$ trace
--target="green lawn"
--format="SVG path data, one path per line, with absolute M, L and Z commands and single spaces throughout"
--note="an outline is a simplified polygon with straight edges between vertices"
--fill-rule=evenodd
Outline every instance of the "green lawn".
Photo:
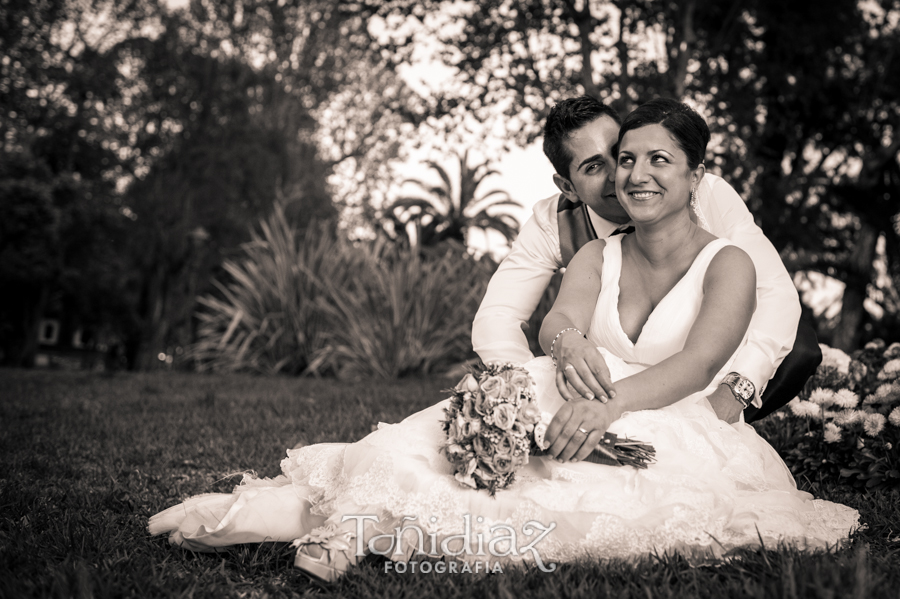
M 442 398 L 441 390 L 454 382 L 445 379 L 355 383 L 308 379 L 172 373 L 97 375 L 78 372 L 0 370 L 0 597 L 293 597 L 297 596 L 428 597 L 682 597 L 900 597 L 900 493 L 860 494 L 844 487 L 799 481 L 806 491 L 859 508 L 867 528 L 856 535 L 850 547 L 832 555 L 806 555 L 784 550 L 748 551 L 740 561 L 694 569 L 679 559 L 650 559 L 637 566 L 615 563 L 564 566 L 553 575 L 534 570 L 491 575 L 385 574 L 383 561 L 372 558 L 333 586 L 313 582 L 292 567 L 292 549 L 286 544 L 247 545 L 216 555 L 197 555 L 169 546 L 165 538 L 150 538 L 144 530 L 148 516 L 195 493 L 230 490 L 243 472 L 252 470 L 262 476 L 276 476 L 285 449 L 294 445 L 359 439 L 378 421 L 393 422 Z

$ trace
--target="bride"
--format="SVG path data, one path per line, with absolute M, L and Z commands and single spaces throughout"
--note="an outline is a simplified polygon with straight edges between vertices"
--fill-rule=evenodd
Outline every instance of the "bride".
M 778 454 L 743 421 L 730 425 L 717 418 L 706 397 L 728 378 L 730 362 L 745 340 L 755 301 L 755 268 L 747 255 L 726 240 L 716 238 L 692 220 L 691 196 L 705 172 L 702 160 L 710 136 L 704 120 L 687 106 L 671 100 L 653 100 L 631 113 L 620 127 L 616 193 L 635 224 L 635 232 L 589 243 L 571 261 L 556 303 L 542 325 L 540 339 L 547 355 L 524 364 L 535 381 L 539 405 L 555 415 L 547 431 L 548 455 L 531 459 L 519 472 L 514 483 L 494 496 L 459 485 L 442 451 L 445 400 L 394 425 L 385 425 L 356 443 L 315 445 L 288 451 L 277 479 L 247 477 L 231 494 L 201 494 L 151 517 L 150 534 L 168 534 L 171 542 L 194 551 L 210 551 L 237 543 L 293 540 L 298 548 L 295 564 L 315 576 L 333 581 L 369 552 L 385 554 L 398 567 L 417 560 L 438 560 L 437 565 L 490 570 L 512 564 L 531 564 L 550 572 L 556 562 L 608 558 L 634 559 L 651 554 L 679 553 L 694 561 L 721 557 L 737 547 L 784 544 L 801 549 L 831 549 L 842 543 L 858 525 L 858 513 L 852 508 L 816 499 L 799 489 Z M 583 462 L 607 430 L 654 444 L 658 461 L 645 470 Z M 615 397 L 590 400 L 602 360 L 603 354 L 617 388 Z

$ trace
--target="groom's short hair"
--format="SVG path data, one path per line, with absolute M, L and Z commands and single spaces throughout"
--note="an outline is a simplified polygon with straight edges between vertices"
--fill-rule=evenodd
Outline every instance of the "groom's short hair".
M 617 112 L 611 107 L 590 96 L 581 96 L 560 101 L 552 107 L 545 123 L 544 130 L 543 151 L 559 175 L 567 179 L 570 177 L 570 167 L 573 157 L 566 146 L 565 141 L 577 130 L 603 116 L 608 116 L 621 126 L 622 121 Z

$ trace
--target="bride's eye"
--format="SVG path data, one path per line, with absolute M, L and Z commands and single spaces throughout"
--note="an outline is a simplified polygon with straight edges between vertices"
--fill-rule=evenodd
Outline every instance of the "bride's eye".
M 656 154 L 651 157 L 651 162 L 654 163 L 666 163 L 670 161 L 663 155 L 659 154 L 658 154 Z
M 620 155 L 618 161 L 618 165 L 623 166 L 630 166 L 633 162 L 633 158 L 630 156 L 626 156 Z

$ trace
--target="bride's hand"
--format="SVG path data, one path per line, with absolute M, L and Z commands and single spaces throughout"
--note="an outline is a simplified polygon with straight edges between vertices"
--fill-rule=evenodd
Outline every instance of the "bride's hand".
M 556 362 L 557 366 L 556 381 L 557 387 L 562 397 L 569 401 L 576 399 L 576 395 L 572 391 L 589 400 L 597 399 L 604 403 L 615 397 L 616 393 L 605 361 L 599 350 L 575 331 L 559 336 L 556 345 Z
M 604 404 L 594 401 L 576 400 L 565 403 L 556 414 L 548 427 L 545 438 L 550 444 L 547 451 L 550 456 L 562 462 L 584 460 L 599 444 L 608 428 L 620 415 L 612 404 Z

